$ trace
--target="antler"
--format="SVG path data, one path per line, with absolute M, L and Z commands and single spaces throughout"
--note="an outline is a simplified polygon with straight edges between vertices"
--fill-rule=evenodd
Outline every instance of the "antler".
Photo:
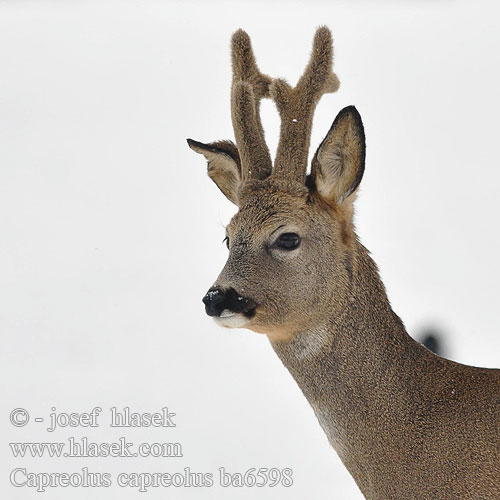
M 257 66 L 248 34 L 240 29 L 233 34 L 232 41 L 232 59 L 233 77 L 231 97 L 231 108 L 233 128 L 237 145 L 241 160 L 241 170 L 242 178 L 264 179 L 270 175 L 272 170 L 272 163 L 270 154 L 264 138 L 264 133 L 260 117 L 260 100 L 264 97 L 269 97 L 269 88 L 272 81 L 270 77 L 261 73 Z
M 313 115 L 317 104 L 323 94 L 334 92 L 339 88 L 339 81 L 336 75 L 332 72 L 333 60 L 333 45 L 331 32 L 327 27 L 323 26 L 316 31 L 313 43 L 313 47 L 309 62 L 303 74 L 294 89 L 283 79 L 273 80 L 269 90 L 271 96 L 274 100 L 281 118 L 281 125 L 280 138 L 275 162 L 273 175 L 296 180 L 302 183 L 305 181 Z

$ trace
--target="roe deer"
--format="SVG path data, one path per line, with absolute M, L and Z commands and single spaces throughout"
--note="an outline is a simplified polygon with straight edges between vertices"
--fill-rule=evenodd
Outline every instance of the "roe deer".
M 313 158 L 310 175 L 306 174 L 313 113 L 322 94 L 336 91 L 340 82 L 332 71 L 333 47 L 330 30 L 320 26 L 315 35 L 311 57 L 302 77 L 294 88 L 281 79 L 273 79 L 259 72 L 248 35 L 240 29 L 232 37 L 232 121 L 237 145 L 227 140 L 205 144 L 188 139 L 189 146 L 208 160 L 208 175 L 239 209 L 227 227 L 228 262 L 203 300 L 208 314 L 224 327 L 241 327 L 267 334 L 274 350 L 295 379 L 311 405 L 327 437 L 367 500 L 500 500 L 500 370 L 471 367 L 447 360 L 432 353 L 409 336 L 401 320 L 392 310 L 374 262 L 357 237 L 353 225 L 353 203 L 365 166 L 365 139 L 361 117 L 353 106 L 341 110 Z M 280 141 L 273 166 L 265 140 L 259 111 L 260 99 L 267 97 L 275 101 L 281 120 Z

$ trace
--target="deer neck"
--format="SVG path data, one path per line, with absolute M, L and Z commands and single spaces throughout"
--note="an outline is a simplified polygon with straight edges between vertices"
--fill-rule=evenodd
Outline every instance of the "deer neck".
M 402 417 L 411 414 L 411 407 L 419 399 L 407 388 L 418 387 L 420 392 L 425 384 L 420 380 L 419 367 L 425 358 L 428 364 L 431 354 L 407 334 L 401 321 L 391 308 L 377 270 L 376 266 L 362 245 L 358 244 L 355 255 L 350 292 L 342 312 L 332 317 L 327 317 L 324 322 L 298 334 L 288 341 L 271 341 L 273 348 L 296 381 L 311 405 L 330 442 L 360 486 L 370 484 L 374 474 L 372 470 L 381 447 L 380 436 L 396 435 L 402 432 Z M 394 439 L 394 443 L 385 443 L 381 445 L 392 453 L 398 451 L 390 448 L 406 441 Z

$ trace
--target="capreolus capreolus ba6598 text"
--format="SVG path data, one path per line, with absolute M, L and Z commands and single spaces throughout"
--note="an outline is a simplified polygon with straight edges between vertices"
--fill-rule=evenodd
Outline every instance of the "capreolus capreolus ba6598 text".
M 231 96 L 232 119 L 236 142 L 223 141 L 206 144 L 188 139 L 190 147 L 208 159 L 208 175 L 239 209 L 227 227 L 228 261 L 203 300 L 207 311 L 221 326 L 247 328 L 267 335 L 274 350 L 300 386 L 330 441 L 368 500 L 500 500 L 500 371 L 462 365 L 437 356 L 412 339 L 390 305 L 374 262 L 358 239 L 353 226 L 353 205 L 365 166 L 365 134 L 359 113 L 353 106 L 341 110 L 313 158 L 309 176 L 307 162 L 314 108 L 324 93 L 337 91 L 339 82 L 332 70 L 333 52 L 330 30 L 323 26 L 316 31 L 310 60 L 296 87 L 261 73 L 256 64 L 248 35 L 239 29 L 232 37 L 233 78 Z M 272 98 L 281 117 L 280 139 L 274 165 L 266 145 L 259 110 L 260 99 Z

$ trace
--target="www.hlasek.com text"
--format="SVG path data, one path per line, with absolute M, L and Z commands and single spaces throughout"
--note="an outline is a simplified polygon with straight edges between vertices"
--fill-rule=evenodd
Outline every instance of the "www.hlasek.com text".
M 179 458 L 184 456 L 181 443 L 177 442 L 142 442 L 137 445 L 123 437 L 113 442 L 94 442 L 85 437 L 78 439 L 70 436 L 66 441 L 60 442 L 25 442 L 9 443 L 13 457 L 19 458 L 29 457 L 38 458 L 44 457 L 57 458 L 101 458 L 146 457 Z

